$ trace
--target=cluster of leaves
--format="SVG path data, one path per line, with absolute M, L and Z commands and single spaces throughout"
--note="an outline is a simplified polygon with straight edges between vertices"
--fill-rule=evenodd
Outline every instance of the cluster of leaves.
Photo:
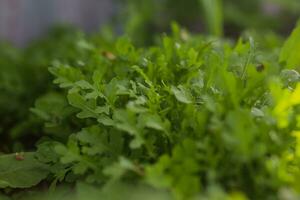
M 300 66 L 300 25 L 296 28 L 281 50 L 279 46 L 268 49 L 268 45 L 258 43 L 251 37 L 240 38 L 235 45 L 232 41 L 193 35 L 173 24 L 171 36 L 163 35 L 156 46 L 145 48 L 138 48 L 133 45 L 128 37 L 122 37 L 115 41 L 101 36 L 87 37 L 75 31 L 65 32 L 55 31 L 52 37 L 34 44 L 23 53 L 7 48 L 0 59 L 4 70 L 1 85 L 4 91 L 1 95 L 1 135 L 11 135 L 10 131 L 21 123 L 20 134 L 35 135 L 26 131 L 37 131 L 39 139 L 36 143 L 36 150 L 25 146 L 21 147 L 28 152 L 0 156 L 0 198 L 9 199 L 113 199 L 203 199 L 213 200 L 222 199 L 235 200 L 258 199 L 298 199 L 300 194 L 300 83 L 300 76 L 296 68 Z M 9 116 L 18 120 L 13 126 L 7 126 L 5 119 Z M 48 81 L 53 75 L 54 85 Z M 48 74 L 45 66 L 51 66 Z M 35 105 L 31 104 L 36 95 Z M 24 96 L 28 96 L 28 102 L 24 100 Z
M 82 33 L 70 27 L 58 27 L 50 31 L 45 38 L 35 41 L 26 48 L 21 50 L 4 43 L 0 44 L 0 88 L 1 92 L 0 97 L 0 125 L 1 123 L 0 134 L 1 138 L 0 145 L 0 152 L 4 152 L 19 151 L 25 148 L 32 150 L 34 144 L 41 134 L 42 121 L 32 116 L 32 113 L 28 112 L 30 107 L 32 107 L 36 99 L 47 91 L 56 89 L 52 83 L 52 77 L 48 72 L 48 68 L 51 63 L 57 59 L 67 62 L 75 66 L 79 66 L 80 64 L 78 57 L 84 55 L 84 50 L 75 41 L 79 43 L 82 37 Z

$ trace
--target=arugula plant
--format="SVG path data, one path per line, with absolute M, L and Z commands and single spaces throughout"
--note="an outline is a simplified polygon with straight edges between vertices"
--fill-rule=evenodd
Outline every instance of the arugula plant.
M 156 45 L 145 48 L 137 48 L 126 35 L 116 40 L 107 40 L 103 38 L 87 37 L 81 34 L 74 37 L 69 36 L 59 44 L 54 44 L 52 40 L 46 40 L 40 44 L 47 46 L 41 54 L 35 54 L 40 61 L 50 65 L 49 71 L 54 78 L 54 84 L 46 83 L 46 89 L 35 102 L 35 106 L 30 109 L 38 127 L 44 122 L 44 127 L 39 129 L 43 134 L 36 144 L 37 151 L 30 153 L 0 156 L 0 188 L 5 188 L 4 193 L 10 195 L 14 199 L 97 199 L 101 198 L 106 199 L 228 199 L 232 200 L 249 199 L 284 199 L 288 196 L 295 199 L 299 198 L 300 190 L 299 178 L 300 174 L 299 161 L 300 101 L 299 66 L 291 66 L 299 63 L 296 56 L 297 47 L 290 41 L 297 41 L 298 26 L 282 48 L 278 47 L 268 48 L 251 37 L 242 37 L 236 42 L 190 34 L 173 23 L 171 36 L 163 35 Z M 13 188 L 32 188 L 21 192 L 13 193 Z M 43 192 L 43 183 L 51 188 Z M 9 168 L 15 165 L 17 169 Z

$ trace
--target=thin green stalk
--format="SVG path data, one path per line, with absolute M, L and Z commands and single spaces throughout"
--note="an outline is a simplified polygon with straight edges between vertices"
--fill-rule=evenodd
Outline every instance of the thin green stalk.
M 223 34 L 223 7 L 222 0 L 199 0 L 202 6 L 203 11 L 206 22 L 206 25 L 209 33 L 214 35 L 217 36 L 222 36 Z

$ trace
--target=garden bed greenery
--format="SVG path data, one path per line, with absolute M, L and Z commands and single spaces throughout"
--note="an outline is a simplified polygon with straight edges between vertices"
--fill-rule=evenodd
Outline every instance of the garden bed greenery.
M 21 50 L 3 44 L 0 49 L 0 152 L 0 199 L 15 200 L 53 199 L 92 200 L 96 199 L 165 200 L 169 199 L 184 200 L 194 199 L 213 200 L 280 199 L 300 199 L 300 76 L 298 72 L 300 65 L 300 26 L 296 27 L 289 38 L 285 42 L 274 34 L 264 35 L 247 32 L 237 40 L 193 34 L 173 23 L 171 27 L 173 33 L 160 35 L 154 45 L 139 47 L 133 44 L 129 36 L 115 37 L 106 32 L 87 36 L 81 32 L 70 28 L 56 28 L 45 38 L 35 42 Z

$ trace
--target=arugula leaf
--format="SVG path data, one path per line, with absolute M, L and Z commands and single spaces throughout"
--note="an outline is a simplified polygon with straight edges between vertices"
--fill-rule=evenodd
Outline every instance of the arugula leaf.
M 299 68 L 300 64 L 300 54 L 299 56 L 300 48 L 300 23 L 298 23 L 298 25 L 292 32 L 290 36 L 286 41 L 283 46 L 280 53 L 279 62 L 285 62 L 286 65 L 288 69 L 297 68 Z
M 171 89 L 177 100 L 183 103 L 184 103 L 188 104 L 193 102 L 192 97 L 184 87 L 180 85 L 181 86 L 177 86 L 179 87 L 177 88 L 173 86 Z

